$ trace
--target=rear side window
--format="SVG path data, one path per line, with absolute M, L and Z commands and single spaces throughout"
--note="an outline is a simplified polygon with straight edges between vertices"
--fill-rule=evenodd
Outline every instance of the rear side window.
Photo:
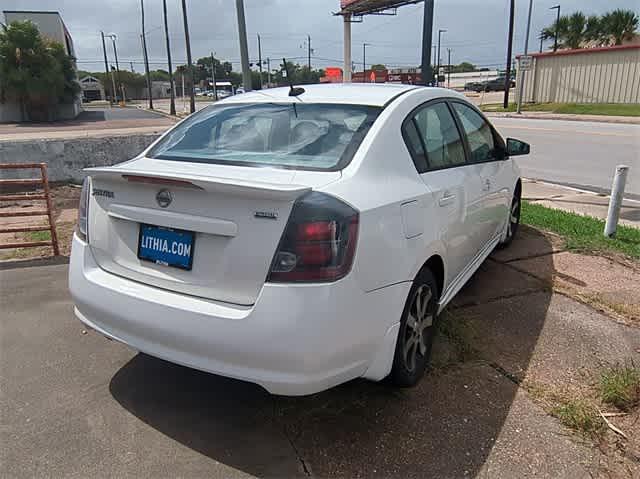
M 417 111 L 411 119 L 405 123 L 405 138 L 413 155 L 416 167 L 420 173 L 425 171 L 465 165 L 465 150 L 454 119 L 446 103 L 436 103 L 425 107 Z M 422 164 L 422 156 L 426 156 L 426 163 Z
M 481 115 L 471 108 L 461 103 L 453 103 L 454 108 L 459 117 L 466 135 L 470 151 L 470 158 L 471 162 L 476 163 L 491 161 L 496 159 L 495 139 L 491 128 Z
M 276 166 L 296 169 L 329 170 L 341 169 L 349 163 L 369 129 L 381 111 L 380 107 L 334 104 L 307 104 L 299 102 L 287 104 L 239 104 L 214 106 L 198 112 L 181 124 L 154 147 L 148 156 L 158 159 L 195 162 L 257 166 Z

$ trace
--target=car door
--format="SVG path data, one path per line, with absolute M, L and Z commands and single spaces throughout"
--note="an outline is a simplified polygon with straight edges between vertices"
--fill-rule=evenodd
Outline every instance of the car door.
M 476 254 L 478 246 L 474 240 L 472 229 L 480 195 L 480 181 L 475 172 L 475 166 L 467 164 L 464 142 L 451 110 L 445 101 L 436 101 L 427 103 L 413 111 L 403 123 L 403 133 L 417 169 L 422 179 L 431 192 L 437 218 L 425 218 L 425 228 L 437 229 L 440 239 L 445 246 L 448 266 L 448 279 L 453 280 L 469 265 Z
M 469 155 L 468 160 L 471 164 L 475 175 L 479 178 L 481 187 L 480 208 L 480 213 L 475 216 L 472 227 L 477 236 L 476 242 L 481 248 L 496 238 L 502 231 L 507 214 L 510 202 L 508 179 L 509 175 L 505 163 L 505 150 L 503 141 L 482 115 L 471 106 L 462 102 L 454 101 L 450 103 L 458 119 L 465 138 Z

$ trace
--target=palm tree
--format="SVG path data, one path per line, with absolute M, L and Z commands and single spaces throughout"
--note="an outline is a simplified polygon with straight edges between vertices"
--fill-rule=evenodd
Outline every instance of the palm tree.
M 639 16 L 630 10 L 617 9 L 607 13 L 601 17 L 600 21 L 603 34 L 613 40 L 614 45 L 621 45 L 624 41 L 632 38 L 639 25 Z
M 586 21 L 585 36 L 587 41 L 592 43 L 596 46 L 600 46 L 608 44 L 609 40 L 608 36 L 603 30 L 603 24 L 600 17 L 597 15 L 590 15 Z
M 543 29 L 542 33 L 543 39 L 548 39 L 555 38 L 556 30 L 558 33 L 558 42 L 560 47 L 574 49 L 580 48 L 583 43 L 588 40 L 587 29 L 587 19 L 582 12 L 576 12 L 569 16 L 561 16 L 558 21 L 549 27 Z

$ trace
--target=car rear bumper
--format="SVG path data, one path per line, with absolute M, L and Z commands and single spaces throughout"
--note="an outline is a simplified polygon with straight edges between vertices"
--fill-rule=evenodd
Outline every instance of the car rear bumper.
M 410 283 L 402 283 L 365 294 L 350 275 L 335 284 L 289 285 L 265 284 L 255 305 L 249 307 L 226 304 L 160 289 L 111 274 L 98 267 L 88 246 L 74 235 L 69 274 L 69 286 L 75 305 L 75 314 L 83 323 L 105 335 L 150 355 L 190 367 L 259 384 L 272 393 L 284 395 L 302 395 L 315 393 L 360 376 L 381 380 L 389 371 L 392 358 L 388 358 L 394 336 Z

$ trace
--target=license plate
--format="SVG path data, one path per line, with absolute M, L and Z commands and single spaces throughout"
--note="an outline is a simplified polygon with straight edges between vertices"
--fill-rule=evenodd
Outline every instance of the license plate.
M 179 268 L 186 270 L 191 270 L 192 266 L 194 250 L 195 236 L 194 232 L 145 224 L 141 224 L 140 229 L 138 251 L 138 258 L 158 264 Z

